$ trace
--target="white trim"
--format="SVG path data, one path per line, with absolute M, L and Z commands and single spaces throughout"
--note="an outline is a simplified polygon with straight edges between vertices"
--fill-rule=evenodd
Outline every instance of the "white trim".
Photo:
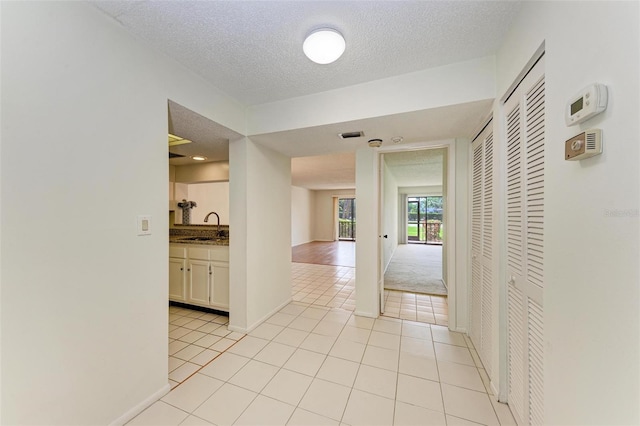
M 500 99 L 500 105 L 503 105 L 508 100 L 528 74 L 533 68 L 541 57 L 545 54 L 545 42 L 544 40 L 536 50 L 531 58 L 524 67 Z
M 456 238 L 455 214 L 456 208 L 455 202 L 456 190 L 456 167 L 455 163 L 456 159 L 455 151 L 456 147 L 456 139 L 449 140 L 419 143 L 397 147 L 385 147 L 378 150 L 378 156 L 388 153 L 443 148 L 447 149 L 447 174 L 446 181 L 447 191 L 441 195 L 446 196 L 446 218 L 445 222 L 447 229 L 443 243 L 446 248 L 447 268 L 447 286 L 449 313 L 449 329 L 454 331 L 459 330 L 466 330 L 465 326 L 459 327 L 456 315 L 458 300 L 456 296 L 456 248 L 455 238 Z M 379 204 L 382 198 L 380 194 L 383 188 L 378 188 L 379 193 L 378 200 Z
M 125 424 L 131 420 L 154 403 L 159 400 L 171 390 L 171 385 L 168 383 L 163 387 L 146 398 L 138 404 L 133 407 L 112 422 L 111 421 L 110 426 L 120 426 Z
M 380 314 L 376 314 L 368 312 L 358 311 L 354 311 L 355 316 L 359 316 L 371 318 L 378 318 Z
M 231 331 L 240 332 L 246 334 L 250 333 L 252 331 L 257 327 L 263 323 L 267 319 L 276 313 L 287 305 L 293 301 L 291 297 L 267 314 L 250 326 L 245 328 L 230 325 L 226 328 Z

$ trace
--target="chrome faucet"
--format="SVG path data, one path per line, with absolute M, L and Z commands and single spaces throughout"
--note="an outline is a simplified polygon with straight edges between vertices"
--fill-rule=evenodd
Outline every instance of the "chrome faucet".
M 213 214 L 214 215 L 217 217 L 217 227 L 216 236 L 220 236 L 220 219 L 219 215 L 215 212 L 209 212 L 204 219 L 205 224 L 207 221 L 208 223 L 209 216 Z

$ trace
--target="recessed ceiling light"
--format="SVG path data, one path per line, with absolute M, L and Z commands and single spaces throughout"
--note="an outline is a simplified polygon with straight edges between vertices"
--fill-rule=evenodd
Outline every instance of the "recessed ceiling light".
M 303 44 L 303 50 L 306 56 L 315 63 L 322 64 L 328 64 L 337 60 L 344 53 L 346 45 L 343 37 L 338 31 L 328 28 L 322 28 L 311 33 L 305 40 Z
M 203 161 L 207 160 L 207 157 L 203 156 L 194 155 L 196 156 L 191 156 L 190 158 L 197 161 Z
M 391 139 L 394 144 L 398 144 L 402 142 L 403 141 L 403 137 L 399 136 L 395 136 L 397 137 L 392 137 Z

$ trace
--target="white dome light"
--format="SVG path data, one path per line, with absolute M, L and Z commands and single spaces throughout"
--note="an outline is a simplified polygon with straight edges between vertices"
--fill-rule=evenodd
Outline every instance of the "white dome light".
M 324 28 L 312 32 L 305 40 L 303 44 L 303 50 L 306 56 L 315 63 L 322 64 L 328 64 L 337 60 L 344 53 L 346 45 L 343 36 L 337 31 L 332 29 Z

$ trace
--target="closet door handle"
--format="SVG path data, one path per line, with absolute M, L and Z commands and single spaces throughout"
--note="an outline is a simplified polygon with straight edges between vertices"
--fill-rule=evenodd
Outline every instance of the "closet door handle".
M 388 239 L 388 235 L 386 234 L 382 236 L 386 239 L 387 237 Z

